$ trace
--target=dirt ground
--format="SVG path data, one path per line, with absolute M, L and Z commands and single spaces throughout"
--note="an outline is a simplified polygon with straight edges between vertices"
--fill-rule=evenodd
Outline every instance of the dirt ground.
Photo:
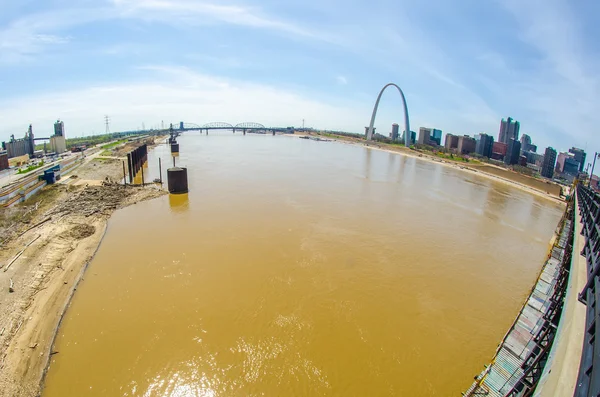
M 104 234 L 108 218 L 117 209 L 167 193 L 155 186 L 137 187 L 125 186 L 110 182 L 116 168 L 113 163 L 101 162 L 94 164 L 96 158 L 73 172 L 77 179 L 96 180 L 95 184 L 57 184 L 49 186 L 23 204 L 0 211 L 0 397 L 39 396 L 40 382 L 51 355 L 61 353 L 50 351 L 61 318 L 87 265 L 96 251 Z
M 123 165 L 122 160 L 110 158 L 95 158 L 88 163 L 74 170 L 69 177 L 75 179 L 87 181 L 92 180 L 98 180 L 102 181 L 107 179 L 112 181 L 119 182 L 123 180 Z

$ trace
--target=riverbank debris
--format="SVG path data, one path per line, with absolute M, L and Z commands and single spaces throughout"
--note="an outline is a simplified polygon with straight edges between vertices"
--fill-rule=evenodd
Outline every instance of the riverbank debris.
M 2 271 L 7 272 L 9 269 L 18 258 L 24 253 L 27 248 L 31 245 L 38 239 L 42 236 L 40 235 L 37 236 L 37 237 L 32 240 L 32 241 L 25 245 L 25 247 L 20 251 L 12 258 L 4 269 L 5 270 Z

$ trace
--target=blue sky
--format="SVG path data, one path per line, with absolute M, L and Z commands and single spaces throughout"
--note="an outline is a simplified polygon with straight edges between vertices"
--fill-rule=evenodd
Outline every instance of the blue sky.
M 363 133 L 379 89 L 388 81 L 401 85 L 407 98 L 413 131 L 424 125 L 457 134 L 498 133 L 500 118 L 511 116 L 521 122 L 521 133 L 528 133 L 540 147 L 551 145 L 562 151 L 574 145 L 586 148 L 589 153 L 600 149 L 600 83 L 599 2 L 595 0 L 438 0 L 422 1 L 400 0 L 361 1 L 315 0 L 208 0 L 44 0 L 0 0 L 0 140 L 7 139 L 11 132 L 20 137 L 31 122 L 37 136 L 50 135 L 54 119 L 63 119 L 68 137 L 104 132 L 103 115 L 111 116 L 113 132 L 182 121 L 200 124 L 215 121 L 237 122 L 252 121 L 271 126 L 305 125 Z M 402 122 L 401 101 L 391 89 L 383 98 L 376 125 L 378 132 L 389 133 L 392 122 Z

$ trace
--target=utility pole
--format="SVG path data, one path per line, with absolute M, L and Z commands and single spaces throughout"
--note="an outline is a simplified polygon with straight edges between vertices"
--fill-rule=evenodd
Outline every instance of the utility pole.
M 588 187 L 591 187 L 591 183 L 593 176 L 596 160 L 596 159 L 600 157 L 598 152 L 596 152 L 594 156 L 594 159 L 588 183 Z
M 106 115 L 104 116 L 105 122 L 105 132 L 106 134 L 110 134 L 110 130 L 109 126 L 110 122 L 110 119 L 108 115 Z
M 304 130 L 305 126 L 305 119 L 302 119 L 302 127 Z

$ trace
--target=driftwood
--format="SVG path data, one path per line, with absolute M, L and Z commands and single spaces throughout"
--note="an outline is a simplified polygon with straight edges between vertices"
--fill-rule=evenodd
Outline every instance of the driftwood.
M 10 279 L 9 292 L 9 293 L 13 293 L 14 291 L 14 284 L 12 278 Z
M 41 225 L 46 222 L 50 221 L 52 218 L 53 217 L 48 217 L 43 220 L 32 226 L 21 233 L 18 237 L 20 237 L 22 236 L 29 231 Z
M 4 269 L 3 271 L 6 272 L 12 265 L 24 252 L 27 248 L 28 247 L 41 237 L 41 235 L 38 235 L 37 237 L 27 244 L 26 245 L 20 252 L 15 255 Z

